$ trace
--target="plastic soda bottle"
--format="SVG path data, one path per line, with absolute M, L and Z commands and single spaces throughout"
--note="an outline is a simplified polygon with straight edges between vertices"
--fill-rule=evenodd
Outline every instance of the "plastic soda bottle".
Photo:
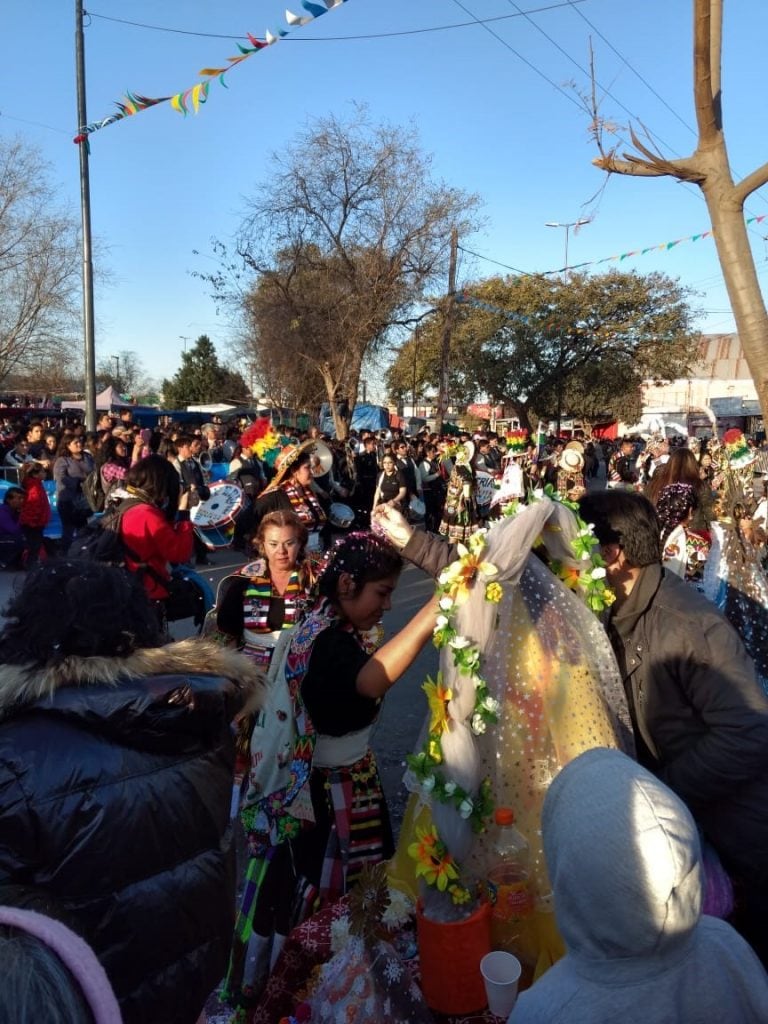
M 529 882 L 529 852 L 527 840 L 515 826 L 514 812 L 510 808 L 498 807 L 494 813 L 496 832 L 492 846 L 487 884 L 490 901 L 492 905 L 491 926 L 492 949 L 511 952 L 523 961 L 529 961 L 531 953 L 531 939 L 530 930 L 534 909 L 534 903 Z

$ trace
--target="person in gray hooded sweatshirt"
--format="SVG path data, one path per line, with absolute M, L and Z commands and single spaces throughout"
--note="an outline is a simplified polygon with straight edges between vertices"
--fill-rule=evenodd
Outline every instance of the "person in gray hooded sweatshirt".
M 768 1021 L 768 976 L 749 945 L 725 922 L 701 914 L 703 876 L 699 838 L 693 818 L 681 800 L 658 779 L 618 750 L 592 749 L 570 762 L 552 782 L 543 807 L 542 824 L 544 850 L 553 890 L 556 920 L 568 952 L 519 998 L 508 1024 L 747 1024 Z

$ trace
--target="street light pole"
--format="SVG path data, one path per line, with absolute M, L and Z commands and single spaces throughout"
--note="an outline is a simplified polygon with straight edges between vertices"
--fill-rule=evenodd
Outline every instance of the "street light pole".
M 580 219 L 574 222 L 546 222 L 544 226 L 555 228 L 563 228 L 565 231 L 565 243 L 564 266 L 563 272 L 564 280 L 567 280 L 568 268 L 569 234 L 571 228 L 577 228 L 591 222 L 589 219 Z
M 82 248 L 83 313 L 84 343 L 85 422 L 87 430 L 94 430 L 96 422 L 95 321 L 94 303 L 89 165 L 88 159 L 89 153 L 88 141 L 83 141 L 78 147 L 79 154 Z M 75 47 L 78 126 L 81 132 L 87 123 L 86 101 L 85 63 L 83 24 L 83 0 L 75 0 Z
M 568 270 L 569 235 L 571 228 L 577 228 L 590 222 L 589 219 L 579 219 L 574 222 L 546 222 L 545 226 L 553 228 L 563 228 L 565 232 L 565 244 L 563 278 L 563 282 L 567 283 Z M 562 366 L 558 365 L 557 380 L 557 393 L 556 428 L 558 437 L 560 436 L 562 415 L 563 385 L 563 379 Z M 563 361 L 563 346 L 560 338 L 560 347 L 559 364 Z
M 190 338 L 189 336 L 179 336 L 179 339 L 183 341 L 184 351 L 185 355 L 186 354 L 187 346 L 187 341 L 191 339 Z

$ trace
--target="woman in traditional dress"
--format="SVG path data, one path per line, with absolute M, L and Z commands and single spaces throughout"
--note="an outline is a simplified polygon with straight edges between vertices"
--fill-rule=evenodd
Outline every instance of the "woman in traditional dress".
M 449 480 L 442 520 L 438 532 L 452 542 L 464 542 L 479 524 L 479 512 L 476 497 L 476 486 L 475 475 L 472 464 L 475 452 L 474 444 L 468 441 L 458 448 Z
M 255 720 L 251 717 L 239 721 L 239 752 L 249 766 L 239 811 L 248 843 L 248 858 L 243 895 L 236 923 L 231 960 L 225 984 L 224 998 L 246 1005 L 258 996 L 290 930 L 295 879 L 290 820 L 281 816 L 280 793 L 273 783 L 289 760 L 293 737 L 292 717 L 285 679 L 271 675 L 269 702 Z M 220 638 L 237 646 L 267 673 L 281 636 L 304 617 L 311 603 L 312 571 L 305 559 L 307 528 L 293 512 L 280 511 L 267 514 L 261 522 L 254 542 L 260 558 L 222 581 L 210 618 Z
M 658 497 L 657 514 L 662 527 L 661 539 L 663 566 L 687 581 L 701 580 L 704 567 L 710 547 L 709 537 L 689 526 L 699 506 L 698 494 L 690 484 L 668 484 Z
M 283 449 L 276 461 L 276 474 L 268 486 L 259 496 L 254 504 L 254 517 L 257 522 L 269 512 L 285 510 L 294 512 L 308 529 L 308 551 L 320 551 L 323 546 L 322 535 L 327 526 L 327 517 L 311 487 L 313 479 L 311 460 L 316 446 L 316 441 L 309 441 L 298 445 L 291 445 Z
M 431 636 L 437 605 L 432 598 L 400 632 L 379 648 L 381 614 L 389 608 L 402 564 L 400 556 L 384 541 L 370 533 L 353 533 L 336 544 L 319 582 L 321 601 L 298 629 L 288 649 L 285 674 L 297 712 L 297 732 L 291 776 L 291 813 L 314 819 L 314 827 L 301 831 L 294 844 L 297 869 L 306 881 L 302 905 L 297 907 L 297 919 L 345 894 L 351 887 L 366 863 L 377 863 L 391 856 L 394 848 L 389 816 L 376 763 L 368 742 L 385 694 L 406 670 Z
M 259 557 L 241 568 L 236 574 L 226 577 L 219 586 L 216 605 L 210 614 L 220 635 L 234 644 L 268 670 L 276 642 L 282 630 L 290 628 L 301 619 L 312 602 L 311 591 L 313 577 L 311 568 L 305 557 L 308 534 L 307 527 L 293 511 L 280 510 L 266 514 L 261 520 L 254 541 L 254 547 Z

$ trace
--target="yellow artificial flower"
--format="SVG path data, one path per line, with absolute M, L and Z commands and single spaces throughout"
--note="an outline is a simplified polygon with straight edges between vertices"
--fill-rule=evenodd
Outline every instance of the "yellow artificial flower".
M 439 891 L 443 892 L 447 889 L 449 882 L 455 881 L 459 876 L 452 857 L 439 837 L 435 826 L 432 825 L 425 829 L 416 828 L 417 841 L 409 845 L 407 854 L 417 861 L 415 872 L 416 877 L 423 877 L 428 885 L 434 885 Z
M 441 676 L 438 672 L 437 682 L 428 678 L 422 687 L 426 695 L 431 715 L 429 730 L 429 734 L 439 736 L 448 731 L 450 723 L 447 712 L 447 704 L 453 698 L 451 689 L 443 685 Z
M 486 585 L 485 596 L 486 601 L 497 604 L 501 602 L 503 595 L 503 589 L 500 583 L 496 582 L 492 582 Z
M 434 849 L 438 841 L 438 836 L 434 825 L 427 828 L 416 827 L 416 832 L 417 840 L 408 845 L 408 855 L 421 863 L 431 862 Z
M 575 590 L 580 581 L 580 573 L 578 569 L 574 567 L 563 564 L 559 567 L 558 576 L 570 589 Z
M 462 544 L 458 544 L 457 548 L 460 558 L 446 568 L 441 575 L 441 580 L 444 584 L 449 595 L 457 605 L 464 603 L 468 597 L 470 591 L 478 572 L 482 572 L 485 576 L 490 577 L 497 575 L 498 569 L 491 563 L 481 560 L 483 546 L 475 545 L 475 550 L 469 550 Z
M 453 884 L 448 887 L 448 891 L 451 896 L 453 903 L 458 906 L 466 904 L 471 898 L 471 894 L 466 887 L 457 884 Z

